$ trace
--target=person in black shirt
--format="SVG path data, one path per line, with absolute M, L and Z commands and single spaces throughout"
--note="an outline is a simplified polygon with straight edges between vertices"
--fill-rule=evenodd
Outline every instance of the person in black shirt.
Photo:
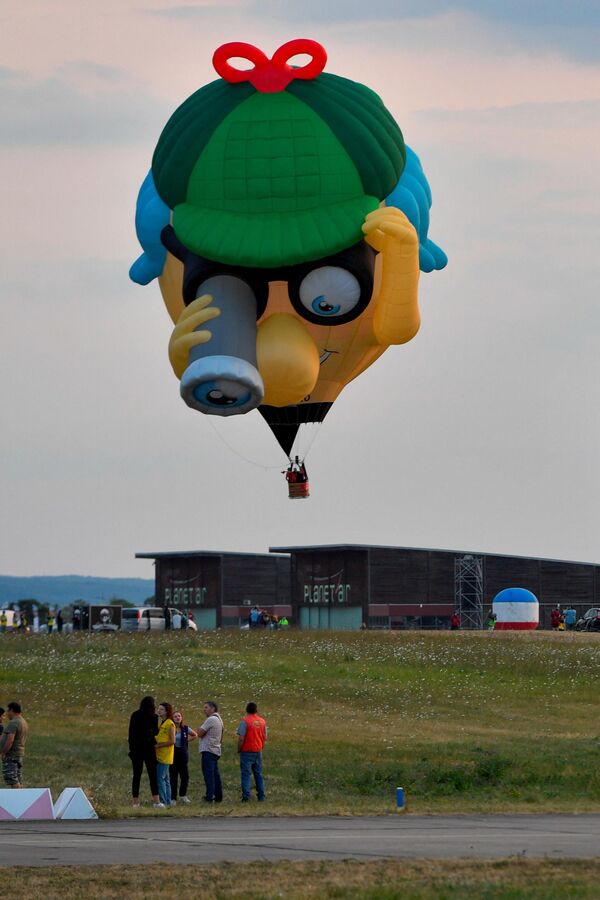
M 129 755 L 133 766 L 132 789 L 133 806 L 140 806 L 139 797 L 140 783 L 144 765 L 145 764 L 150 784 L 152 799 L 155 806 L 160 803 L 157 780 L 156 767 L 155 737 L 158 732 L 158 720 L 154 698 L 150 696 L 146 696 L 141 700 L 139 709 L 133 712 L 130 718 L 128 743 L 129 741 Z

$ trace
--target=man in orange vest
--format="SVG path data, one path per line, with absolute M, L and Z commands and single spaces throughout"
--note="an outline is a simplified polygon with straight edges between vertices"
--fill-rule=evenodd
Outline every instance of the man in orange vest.
M 251 784 L 251 772 L 254 778 L 258 801 L 265 801 L 265 792 L 262 771 L 262 753 L 267 737 L 267 726 L 265 720 L 258 714 L 257 703 L 251 702 L 246 705 L 246 715 L 242 720 L 237 730 L 238 742 L 238 752 L 240 756 L 242 802 L 248 802 L 250 798 Z

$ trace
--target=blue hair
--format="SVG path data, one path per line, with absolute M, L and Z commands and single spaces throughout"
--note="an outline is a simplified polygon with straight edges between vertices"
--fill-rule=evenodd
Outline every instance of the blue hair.
M 162 229 L 170 223 L 170 210 L 158 195 L 151 170 L 140 187 L 136 207 L 135 225 L 137 237 L 144 252 L 132 265 L 129 272 L 130 279 L 136 283 L 143 285 L 148 284 L 162 273 L 166 257 L 166 250 L 161 241 L 160 237 Z
M 428 272 L 444 268 L 449 260 L 443 250 L 428 238 L 429 220 L 429 212 L 432 201 L 432 197 L 430 187 L 418 157 L 410 148 L 406 145 L 406 164 L 402 175 L 397 185 L 386 199 L 386 205 L 398 208 L 405 214 L 417 232 L 419 239 L 419 263 L 421 271 Z

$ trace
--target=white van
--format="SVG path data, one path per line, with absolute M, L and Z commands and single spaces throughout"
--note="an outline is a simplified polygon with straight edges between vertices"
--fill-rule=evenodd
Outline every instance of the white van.
M 125 632 L 157 630 L 165 630 L 166 625 L 164 609 L 155 607 L 143 607 L 141 608 L 123 608 L 121 630 Z M 184 626 L 183 620 L 184 616 L 179 610 L 169 608 L 171 625 L 171 630 L 181 630 Z M 197 630 L 195 623 L 189 621 L 188 626 L 191 630 Z
M 157 630 L 165 630 L 165 621 L 164 610 L 160 608 L 143 607 L 141 608 L 123 608 L 121 630 L 124 632 Z

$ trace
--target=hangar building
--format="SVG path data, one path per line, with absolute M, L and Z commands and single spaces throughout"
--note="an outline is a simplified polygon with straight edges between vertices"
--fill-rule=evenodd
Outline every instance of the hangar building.
M 155 596 L 157 605 L 173 607 L 183 610 L 191 609 L 198 627 L 207 629 L 219 627 L 236 626 L 247 619 L 250 607 L 256 604 L 272 615 L 291 617 L 290 595 L 289 556 L 275 553 L 261 554 L 201 551 L 184 552 L 137 553 L 136 558 L 155 559 Z
M 550 610 L 557 605 L 573 605 L 581 616 L 589 607 L 600 606 L 600 565 L 585 563 L 462 551 L 347 544 L 330 545 L 273 547 L 268 554 L 235 553 L 202 551 L 135 554 L 139 558 L 153 558 L 156 565 L 156 603 L 191 610 L 200 627 L 238 626 L 247 620 L 249 607 L 255 604 L 275 615 L 287 615 L 291 622 L 305 628 L 358 629 L 364 623 L 371 628 L 448 628 L 452 612 L 459 608 L 463 627 L 482 627 L 495 595 L 507 586 L 531 589 L 540 602 L 540 627 L 549 627 Z

